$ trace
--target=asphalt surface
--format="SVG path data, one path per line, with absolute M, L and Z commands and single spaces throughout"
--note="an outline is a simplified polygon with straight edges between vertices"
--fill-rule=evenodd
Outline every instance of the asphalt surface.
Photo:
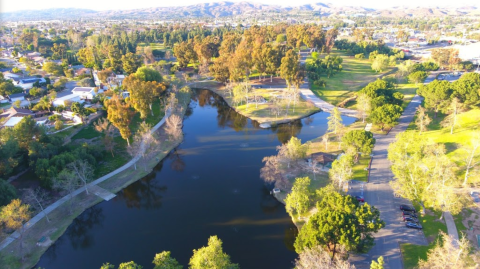
M 392 189 L 388 183 L 394 178 L 390 168 L 391 164 L 387 157 L 387 151 L 389 144 L 395 141 L 395 136 L 400 133 L 406 130 L 409 124 L 413 119 L 417 107 L 421 104 L 422 98 L 418 96 L 415 96 L 404 112 L 399 120 L 399 124 L 392 129 L 388 135 L 375 135 L 376 141 L 373 153 L 374 157 L 372 163 L 369 183 L 364 184 L 363 195 L 367 203 L 374 206 L 380 210 L 381 214 L 381 219 L 386 222 L 386 226 L 375 235 L 375 245 L 368 254 L 354 256 L 351 260 L 357 268 L 370 268 L 372 258 L 376 260 L 379 256 L 383 256 L 385 261 L 385 268 L 395 269 L 399 269 L 403 268 L 402 259 L 399 246 L 399 243 L 409 243 L 421 245 L 427 245 L 426 238 L 421 230 L 408 229 L 402 220 L 399 208 L 400 204 L 412 204 L 404 199 L 395 197 Z M 362 183 L 357 182 L 353 184 L 351 192 L 354 195 L 361 194 L 361 189 Z

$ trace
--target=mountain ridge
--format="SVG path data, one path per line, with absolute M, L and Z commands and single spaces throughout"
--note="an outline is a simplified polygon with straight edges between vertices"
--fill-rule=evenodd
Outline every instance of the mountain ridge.
M 129 18 L 136 19 L 163 19 L 186 18 L 217 18 L 267 12 L 287 13 L 296 12 L 310 12 L 325 16 L 335 14 L 368 13 L 388 17 L 414 17 L 459 15 L 478 14 L 478 8 L 472 5 L 459 7 L 442 7 L 438 6 L 426 7 L 410 7 L 400 6 L 384 9 L 380 9 L 368 8 L 360 6 L 342 6 L 329 3 L 320 2 L 312 3 L 296 6 L 290 6 L 284 7 L 277 5 L 270 5 L 250 2 L 246 1 L 238 2 L 221 1 L 219 2 L 208 2 L 185 6 L 163 7 L 154 7 L 123 10 L 107 10 L 99 11 L 91 9 L 65 8 L 56 8 L 40 10 L 24 10 L 11 12 L 1 13 L 1 20 L 6 21 L 24 20 L 61 19 L 89 18 L 94 19 L 104 18 L 115 19 Z

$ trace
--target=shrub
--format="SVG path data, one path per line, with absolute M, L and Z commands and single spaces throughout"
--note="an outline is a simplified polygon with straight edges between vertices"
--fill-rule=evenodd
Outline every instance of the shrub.
M 62 129 L 64 125 L 63 121 L 62 121 L 58 119 L 58 120 L 55 121 L 55 130 L 60 130 Z
M 365 57 L 366 56 L 362 53 L 358 54 L 356 54 L 355 57 L 357 59 L 364 59 Z

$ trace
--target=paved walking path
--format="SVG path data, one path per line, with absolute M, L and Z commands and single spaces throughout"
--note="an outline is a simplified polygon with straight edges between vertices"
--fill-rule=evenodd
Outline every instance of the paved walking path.
M 443 213 L 447 228 L 448 234 L 453 239 L 453 245 L 457 247 L 458 249 L 458 243 L 459 237 L 457 228 L 455 223 L 453 217 L 450 212 L 445 212 Z
M 108 191 L 101 188 L 96 185 L 124 171 L 130 167 L 140 159 L 145 149 L 144 145 L 142 142 L 140 153 L 123 166 L 98 179 L 87 184 L 87 188 L 100 197 L 105 200 L 111 200 L 113 193 L 107 194 Z M 80 187 L 71 194 L 73 195 L 67 195 L 58 200 L 30 219 L 24 226 L 25 231 L 30 228 L 43 218 L 45 214 L 49 214 L 67 201 L 85 191 L 85 187 Z M 2 250 L 20 236 L 20 234 L 17 230 L 5 239 L 0 243 L 0 251 Z M 166 114 L 159 123 L 156 124 L 151 130 L 152 133 L 156 131 L 164 124 L 166 120 L 170 115 L 170 111 L 167 111 Z

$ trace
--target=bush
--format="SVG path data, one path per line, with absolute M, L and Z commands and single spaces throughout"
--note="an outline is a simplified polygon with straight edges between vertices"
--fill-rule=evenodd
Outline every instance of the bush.
M 14 199 L 17 197 L 16 188 L 6 181 L 2 179 L 0 179 L 0 207 L 4 206 L 8 204 Z
M 48 117 L 48 120 L 53 122 L 58 120 L 61 119 L 61 115 L 57 114 L 55 114 L 53 115 Z
M 62 129 L 64 125 L 63 121 L 62 121 L 58 119 L 55 121 L 55 130 L 60 130 Z
M 365 57 L 366 56 L 362 53 L 358 54 L 356 54 L 355 57 L 357 59 L 364 59 Z
M 425 62 L 423 63 L 422 64 L 423 68 L 424 66 L 424 71 L 437 71 L 439 69 L 439 65 L 435 64 L 437 63 L 431 62 Z
M 327 84 L 325 80 L 321 79 L 318 79 L 314 81 L 314 85 L 321 87 L 324 87 L 325 88 Z

